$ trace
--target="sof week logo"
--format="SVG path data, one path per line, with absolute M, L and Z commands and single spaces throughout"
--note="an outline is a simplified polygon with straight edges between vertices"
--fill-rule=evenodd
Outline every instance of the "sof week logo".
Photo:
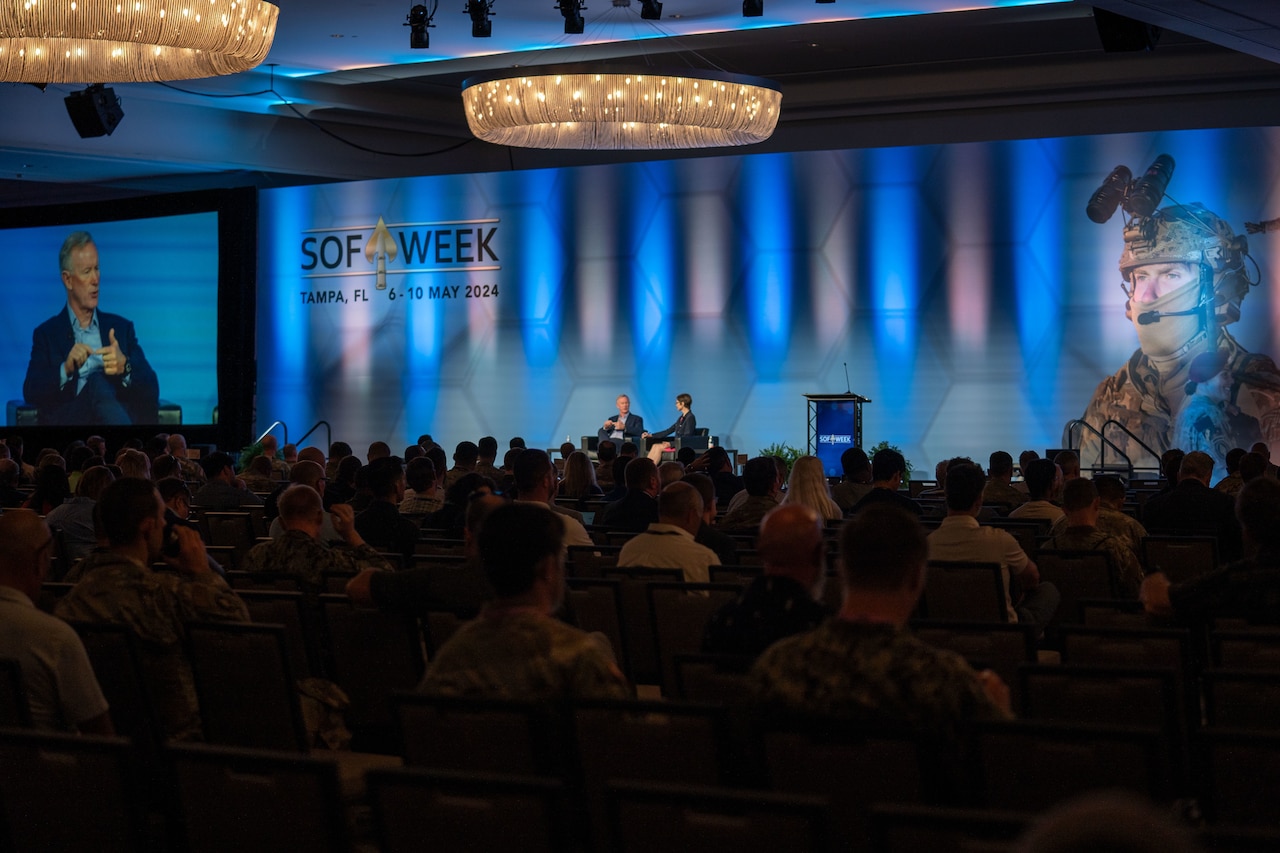
M 492 298 L 499 296 L 496 275 L 484 282 L 485 274 L 500 272 L 500 219 L 483 219 L 387 224 L 381 215 L 374 225 L 304 230 L 300 243 L 300 267 L 303 279 L 312 286 L 299 292 L 303 304 L 367 302 L 375 298 L 417 300 Z M 454 279 L 457 274 L 468 274 L 465 281 Z M 407 275 L 413 275 L 412 283 L 405 283 Z

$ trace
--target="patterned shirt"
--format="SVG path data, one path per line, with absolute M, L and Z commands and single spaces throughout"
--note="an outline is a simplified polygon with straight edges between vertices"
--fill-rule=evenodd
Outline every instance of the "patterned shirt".
M 249 622 L 249 614 L 243 602 L 216 573 L 193 576 L 154 571 L 127 557 L 108 551 L 91 553 L 82 564 L 83 577 L 55 607 L 55 615 L 68 621 L 123 625 L 140 640 L 142 663 L 156 714 L 169 738 L 180 740 L 198 739 L 202 733 L 190 663 L 183 648 L 187 623 L 203 621 Z
M 736 600 L 721 607 L 707 623 L 702 644 L 703 651 L 709 653 L 757 656 L 779 639 L 814 629 L 830 614 L 797 580 L 779 575 L 763 575 L 754 579 Z
M 297 575 L 311 592 L 323 592 L 325 572 L 356 573 L 368 567 L 389 571 L 393 568 L 375 549 L 367 545 L 351 548 L 345 546 L 331 547 L 313 539 L 305 531 L 287 530 L 279 538 L 256 545 L 244 556 L 243 570 L 253 572 L 268 572 Z
M 611 656 L 597 638 L 530 608 L 486 608 L 478 618 L 460 627 L 439 651 L 418 689 L 427 694 L 549 701 L 583 698 L 627 699 L 632 694 Z
M 927 645 L 903 630 L 883 623 L 858 622 L 837 618 L 828 620 L 813 631 L 779 641 L 763 653 L 747 676 L 752 691 L 764 705 L 791 712 L 851 720 L 857 726 L 906 728 L 945 744 L 961 744 L 967 724 L 975 720 L 1008 718 L 1008 714 L 988 697 L 973 669 L 957 654 Z
M 1090 526 L 1065 527 L 1054 531 L 1041 547 L 1050 550 L 1070 550 L 1105 551 L 1111 555 L 1111 563 L 1115 569 L 1121 597 L 1136 598 L 1143 578 L 1143 571 L 1135 554 L 1124 541 L 1096 527 Z

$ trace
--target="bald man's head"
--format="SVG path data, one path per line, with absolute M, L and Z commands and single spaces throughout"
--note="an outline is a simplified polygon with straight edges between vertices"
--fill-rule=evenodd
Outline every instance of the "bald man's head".
M 757 542 L 757 549 L 764 565 L 765 573 L 790 577 L 807 587 L 812 587 L 825 573 L 825 544 L 823 539 L 822 520 L 811 508 L 798 504 L 784 504 L 767 514 L 762 521 Z
M 0 518 L 0 584 L 19 590 L 34 600 L 47 573 L 52 552 L 52 535 L 44 520 L 35 512 L 27 510 L 7 510 Z

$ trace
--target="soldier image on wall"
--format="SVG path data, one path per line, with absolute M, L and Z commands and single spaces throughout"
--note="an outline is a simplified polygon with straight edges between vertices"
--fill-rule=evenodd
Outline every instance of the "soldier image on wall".
M 1078 435 L 1084 465 L 1122 466 L 1126 460 L 1136 466 L 1154 466 L 1158 456 L 1190 435 L 1200 447 L 1247 448 L 1259 439 L 1280 450 L 1280 372 L 1270 357 L 1248 352 L 1226 328 L 1240 319 L 1241 304 L 1250 287 L 1257 283 L 1246 237 L 1199 203 L 1158 207 L 1173 170 L 1173 158 L 1162 154 L 1144 176 L 1134 182 L 1127 167 L 1117 167 L 1090 200 L 1087 213 L 1096 222 L 1105 222 L 1120 205 L 1129 216 L 1123 229 L 1124 245 L 1119 264 L 1126 301 L 1125 313 L 1137 332 L 1139 347 L 1120 369 L 1097 386 L 1082 418 L 1106 437 L 1105 443 L 1088 427 Z M 1178 436 L 1179 416 L 1187 405 L 1195 409 L 1182 419 L 1186 435 Z M 1197 383 L 1190 377 L 1193 361 L 1207 354 L 1197 366 Z M 1205 370 L 1220 363 L 1220 369 L 1206 377 Z M 1215 478 L 1227 473 L 1215 466 Z

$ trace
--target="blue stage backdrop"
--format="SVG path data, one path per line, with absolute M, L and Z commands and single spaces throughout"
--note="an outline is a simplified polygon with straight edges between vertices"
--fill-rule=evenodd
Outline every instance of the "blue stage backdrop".
M 970 455 L 984 464 L 990 450 L 1062 447 L 1064 424 L 1083 415 L 1098 383 L 1127 364 L 1139 344 L 1117 266 L 1124 243 L 1125 211 L 1099 226 L 1084 215 L 1089 197 L 1118 163 L 1139 175 L 1162 153 L 1177 161 L 1162 206 L 1201 202 L 1243 235 L 1245 221 L 1280 217 L 1278 131 L 1254 129 L 1104 136 L 892 149 L 735 156 L 644 164 L 338 184 L 267 191 L 261 197 L 257 424 L 286 421 L 294 438 L 320 418 L 359 450 L 379 438 L 399 447 L 427 431 L 447 447 L 488 434 L 550 447 L 597 431 L 623 392 L 651 430 L 675 421 L 675 394 L 691 393 L 697 419 L 727 446 L 752 455 L 771 442 L 806 443 L 805 393 L 842 393 L 846 387 L 873 400 L 864 407 L 864 443 L 889 440 L 925 472 L 948 455 Z M 1230 331 L 1245 352 L 1277 352 L 1280 224 L 1274 234 L 1249 235 L 1247 274 L 1254 282 Z M 1275 413 L 1251 398 L 1244 407 L 1271 439 Z

